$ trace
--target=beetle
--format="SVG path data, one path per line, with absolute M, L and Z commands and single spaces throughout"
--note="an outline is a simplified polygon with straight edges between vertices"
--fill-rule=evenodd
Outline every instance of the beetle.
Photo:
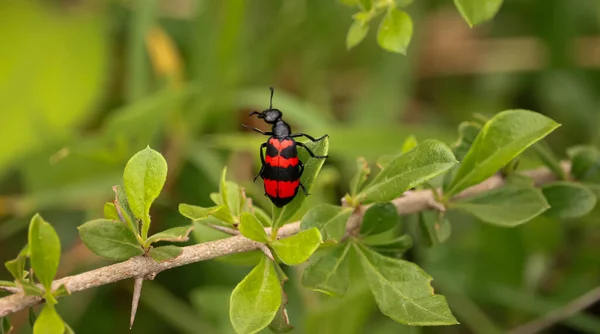
M 281 111 L 272 107 L 272 103 L 274 91 L 273 87 L 270 87 L 271 94 L 269 108 L 261 112 L 255 111 L 251 112 L 249 116 L 256 115 L 265 122 L 272 125 L 272 130 L 268 132 L 242 124 L 242 126 L 267 136 L 270 136 L 267 141 L 260 146 L 260 156 L 262 164 L 259 172 L 254 178 L 254 183 L 260 175 L 263 180 L 265 194 L 275 206 L 280 208 L 292 201 L 301 187 L 306 196 L 309 196 L 308 192 L 300 180 L 304 170 L 304 164 L 298 158 L 297 147 L 303 147 L 312 158 L 324 159 L 328 157 L 316 155 L 302 142 L 296 142 L 293 138 L 305 137 L 313 142 L 317 142 L 329 136 L 326 134 L 316 139 L 309 135 L 304 133 L 292 133 L 290 127 L 282 118 L 283 115 Z M 266 147 L 266 157 L 263 151 Z

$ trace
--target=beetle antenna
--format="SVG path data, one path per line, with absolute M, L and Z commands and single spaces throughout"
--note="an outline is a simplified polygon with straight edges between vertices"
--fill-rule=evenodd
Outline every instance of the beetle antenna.
M 249 116 L 251 116 L 255 114 L 259 114 L 260 116 L 260 113 L 256 111 L 254 111 L 250 113 Z
M 270 105 L 269 109 L 272 109 L 272 101 L 274 93 L 274 88 L 272 87 L 270 87 L 271 94 L 270 95 Z

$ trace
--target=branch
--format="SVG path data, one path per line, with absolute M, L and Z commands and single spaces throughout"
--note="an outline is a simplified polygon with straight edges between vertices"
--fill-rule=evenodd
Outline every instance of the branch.
M 141 277 L 152 276 L 169 269 L 189 264 L 212 259 L 222 256 L 261 249 L 261 244 L 239 235 L 227 238 L 190 246 L 184 247 L 181 255 L 169 261 L 158 263 L 146 256 L 140 256 L 132 258 L 126 261 L 110 265 L 76 275 L 64 277 L 53 282 L 53 290 L 62 285 L 71 293 L 77 292 L 127 279 Z M 400 215 L 406 215 L 430 209 L 435 209 L 440 205 L 436 202 L 431 190 L 409 191 L 402 196 L 392 201 Z M 27 296 L 21 293 L 0 298 L 0 318 L 43 302 L 42 298 L 34 296 Z M 502 177 L 496 175 L 479 184 L 468 189 L 457 195 L 457 198 L 469 197 L 501 186 L 505 183 Z M 545 168 L 521 172 L 533 179 L 536 184 L 543 184 L 554 180 L 552 173 Z M 366 207 L 355 211 L 348 221 L 347 230 L 352 231 L 360 226 Z M 287 237 L 295 234 L 299 231 L 300 221 L 284 225 L 277 233 L 280 238 Z M 570 168 L 569 163 L 564 163 L 563 168 L 568 172 Z M 266 229 L 269 235 L 270 229 Z
M 530 334 L 539 333 L 548 328 L 586 309 L 600 300 L 600 286 L 589 291 L 583 295 L 575 299 L 564 306 L 549 313 L 543 317 L 534 320 L 518 327 L 509 332 L 509 334 Z

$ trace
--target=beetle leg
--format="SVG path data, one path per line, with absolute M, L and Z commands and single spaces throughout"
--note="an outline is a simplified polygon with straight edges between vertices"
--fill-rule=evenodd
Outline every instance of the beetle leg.
M 302 189 L 306 196 L 309 196 L 310 195 L 303 184 L 301 183 L 299 183 L 299 185 Z
M 307 147 L 302 143 L 300 142 L 296 142 L 297 146 L 303 147 L 309 154 L 311 157 L 316 158 L 325 159 L 323 158 L 328 158 L 328 156 L 317 156 Z
M 299 169 L 299 177 L 301 177 L 303 173 L 304 169 L 304 164 L 300 161 L 298 161 Z
M 268 135 L 270 136 L 274 134 L 271 132 L 266 132 L 259 129 L 258 128 L 250 127 L 244 124 L 240 124 L 244 127 L 252 130 L 262 134 L 264 135 Z
M 297 133 L 295 134 L 291 134 L 290 137 L 295 138 L 304 136 L 305 137 L 314 142 L 319 141 L 329 136 L 326 134 L 320 137 L 315 139 L 315 138 L 307 134 L 303 133 Z
M 260 170 L 256 176 L 254 178 L 253 182 L 255 182 L 258 177 L 262 175 L 264 169 L 264 165 L 262 165 Z

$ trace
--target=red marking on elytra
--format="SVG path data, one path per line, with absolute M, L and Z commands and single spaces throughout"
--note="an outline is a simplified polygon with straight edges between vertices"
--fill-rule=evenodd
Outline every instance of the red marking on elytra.
M 295 180 L 297 181 L 279 181 L 279 186 L 278 190 L 280 199 L 281 198 L 293 197 L 299 185 L 299 180 Z
M 270 138 L 269 140 L 269 144 L 273 145 L 278 151 L 280 151 L 288 147 L 293 145 L 294 142 L 293 141 L 289 139 L 285 139 L 281 141 L 278 139 L 274 138 Z
M 265 162 L 271 166 L 275 167 L 279 167 L 286 168 L 291 166 L 293 167 L 298 165 L 298 159 L 297 157 L 291 158 L 286 158 L 279 156 L 274 157 L 266 156 Z
M 280 181 L 265 179 L 264 182 L 265 190 L 268 195 L 272 197 L 284 198 L 293 197 L 299 185 L 300 180 L 292 181 Z
M 278 188 L 277 185 L 278 181 L 266 179 L 264 179 L 264 184 L 265 190 L 268 195 L 272 197 L 277 197 L 278 192 Z

